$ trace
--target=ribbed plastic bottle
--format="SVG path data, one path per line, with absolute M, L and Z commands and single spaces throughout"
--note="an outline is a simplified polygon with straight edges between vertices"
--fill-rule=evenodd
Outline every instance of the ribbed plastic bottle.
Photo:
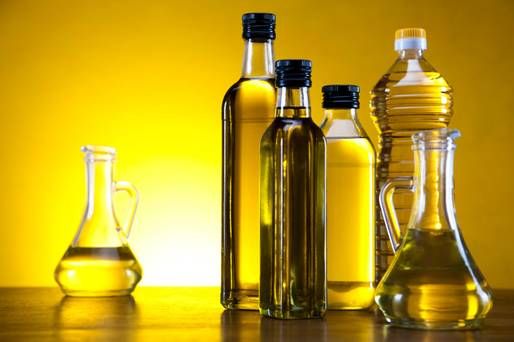
M 398 58 L 372 90 L 370 105 L 372 117 L 380 134 L 377 167 L 377 192 L 389 178 L 401 176 L 414 176 L 414 160 L 411 148 L 412 143 L 411 136 L 417 131 L 441 128 L 447 127 L 452 116 L 452 90 L 448 83 L 425 58 L 424 54 L 427 49 L 427 40 L 425 30 L 420 28 L 404 28 L 396 31 L 394 47 L 398 54 Z M 376 265 L 376 281 L 380 280 L 392 259 L 393 254 L 378 203 L 376 207 L 377 228 L 376 239 L 377 256 Z M 412 204 L 412 193 L 406 191 L 402 192 L 398 191 L 393 198 L 400 227 L 403 232 L 408 222 Z

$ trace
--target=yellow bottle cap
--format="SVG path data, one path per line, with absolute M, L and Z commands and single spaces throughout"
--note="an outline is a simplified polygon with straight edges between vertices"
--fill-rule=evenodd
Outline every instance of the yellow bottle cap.
M 426 50 L 427 46 L 426 31 L 422 28 L 404 28 L 396 30 L 395 35 L 395 50 L 398 51 L 408 49 L 413 49 Z

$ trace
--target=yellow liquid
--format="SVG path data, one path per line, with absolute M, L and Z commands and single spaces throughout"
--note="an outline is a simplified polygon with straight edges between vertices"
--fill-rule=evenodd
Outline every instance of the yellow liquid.
M 393 324 L 405 327 L 435 329 L 453 329 L 478 327 L 485 316 L 492 306 L 491 293 L 485 280 L 472 259 L 458 232 L 447 229 L 442 230 L 422 229 L 408 229 L 401 247 L 390 268 L 377 288 L 376 293 L 376 301 L 385 316 L 387 321 Z
M 399 58 L 386 74 L 381 78 L 372 91 L 370 104 L 372 117 L 380 134 L 379 149 L 377 164 L 377 193 L 385 182 L 394 177 L 414 175 L 414 166 L 411 135 L 417 131 L 447 127 L 452 116 L 452 89 L 443 77 L 422 57 L 413 55 Z M 387 269 L 394 255 L 390 246 L 386 229 L 377 202 L 376 246 L 377 250 L 376 271 L 376 279 L 380 280 Z M 412 206 L 413 193 L 406 191 L 397 191 L 394 195 L 394 201 L 396 213 L 402 232 L 405 232 Z
M 374 222 L 375 173 L 374 150 L 368 138 L 333 138 L 327 137 L 327 249 L 328 305 L 329 309 L 360 309 L 370 307 L 373 303 L 374 294 L 375 264 L 374 241 L 375 237 Z
M 261 136 L 274 118 L 275 90 L 273 79 L 242 79 L 231 88 L 225 97 L 224 104 L 223 137 L 223 192 L 222 257 L 222 282 L 221 303 L 225 308 L 258 309 L 258 301 L 260 249 L 259 245 L 260 237 L 259 184 L 259 150 Z
M 292 107 L 284 109 L 285 117 L 277 117 L 266 131 L 261 140 L 261 262 L 260 313 L 264 316 L 283 319 L 320 318 L 325 314 L 327 301 L 326 294 L 326 208 L 325 177 L 326 143 L 321 129 L 309 118 L 305 117 L 305 109 Z
M 131 293 L 141 278 L 142 274 L 142 269 L 129 247 L 103 247 L 99 248 L 89 247 L 69 247 L 69 248 L 55 270 L 55 278 L 63 291 L 66 295 L 75 296 L 112 296 L 127 295 Z

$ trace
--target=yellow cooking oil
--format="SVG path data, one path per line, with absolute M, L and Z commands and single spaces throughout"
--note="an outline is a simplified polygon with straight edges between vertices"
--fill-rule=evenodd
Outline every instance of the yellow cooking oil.
M 396 258 L 377 289 L 377 302 L 389 322 L 401 326 L 429 329 L 449 329 L 478 327 L 485 316 L 492 306 L 491 295 L 488 285 L 465 246 L 458 230 L 444 229 L 440 230 L 432 229 L 409 228 Z
M 452 88 L 445 79 L 429 62 L 425 56 L 427 45 L 426 31 L 420 28 L 406 28 L 395 31 L 395 49 L 398 54 L 397 59 L 377 83 L 371 92 L 370 108 L 372 117 L 379 133 L 379 142 L 377 166 L 377 194 L 385 182 L 395 177 L 412 177 L 414 173 L 414 158 L 411 148 L 412 144 L 411 135 L 419 131 L 443 128 L 447 127 L 453 114 L 453 95 Z M 388 267 L 394 255 L 390 245 L 384 221 L 377 202 L 377 223 L 376 246 L 377 250 L 376 271 L 377 281 L 381 279 Z M 413 195 L 408 191 L 397 191 L 394 195 L 395 210 L 402 232 L 405 232 L 412 207 Z
M 327 219 L 328 293 L 329 309 L 343 308 L 348 309 L 360 309 L 369 307 L 373 304 L 374 292 L 374 228 L 374 182 L 375 178 L 374 165 L 374 150 L 368 138 L 327 138 L 327 145 Z
M 127 295 L 131 293 L 141 278 L 142 272 L 141 266 L 128 246 L 114 247 L 78 247 L 70 246 L 59 263 L 55 271 L 55 277 L 65 294 L 71 296 L 112 296 Z

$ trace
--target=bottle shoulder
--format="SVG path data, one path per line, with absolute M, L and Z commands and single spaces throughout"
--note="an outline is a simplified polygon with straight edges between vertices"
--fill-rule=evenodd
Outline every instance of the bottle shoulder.
M 276 99 L 275 80 L 272 78 L 255 78 L 249 79 L 241 78 L 228 89 L 224 96 L 222 104 L 222 116 L 223 120 L 254 119 L 266 119 L 271 120 L 274 116 L 274 108 Z
M 263 77 L 261 78 L 240 78 L 228 88 L 224 95 L 223 102 L 229 101 L 239 94 L 241 92 L 245 90 L 251 90 L 254 92 L 275 92 L 275 78 Z
M 323 120 L 320 126 L 326 138 L 364 138 L 368 138 L 368 134 L 362 126 L 358 119 L 334 119 L 326 116 Z
M 451 87 L 447 81 L 430 63 L 426 58 L 422 57 L 418 58 L 397 58 L 385 74 L 379 79 L 372 92 L 383 89 L 391 89 L 396 87 L 413 86 L 434 86 L 443 87 L 450 91 L 451 91 Z
M 277 136 L 280 135 L 292 137 L 302 135 L 309 137 L 317 141 L 324 141 L 326 140 L 322 130 L 311 118 L 292 118 L 276 117 L 265 132 L 263 138 L 268 138 L 273 139 Z

